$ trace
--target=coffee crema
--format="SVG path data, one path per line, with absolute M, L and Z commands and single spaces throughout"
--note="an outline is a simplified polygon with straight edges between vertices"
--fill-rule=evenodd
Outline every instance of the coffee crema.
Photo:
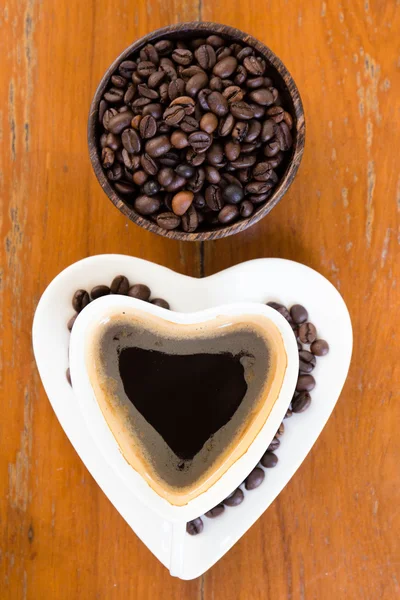
M 199 324 L 182 325 L 165 320 L 136 309 L 128 309 L 121 313 L 112 312 L 89 332 L 86 350 L 86 365 L 93 390 L 101 411 L 126 461 L 141 475 L 157 494 L 177 506 L 181 506 L 208 490 L 247 450 L 265 423 L 279 395 L 287 365 L 287 357 L 280 331 L 272 321 L 261 315 L 221 316 Z

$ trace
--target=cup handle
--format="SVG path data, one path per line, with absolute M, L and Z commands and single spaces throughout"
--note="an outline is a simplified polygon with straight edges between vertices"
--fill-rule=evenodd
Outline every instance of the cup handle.
M 172 525 L 171 546 L 170 551 L 170 564 L 169 569 L 172 576 L 180 578 L 183 578 L 184 562 L 184 552 L 186 536 L 186 523 L 179 521 L 174 521 Z

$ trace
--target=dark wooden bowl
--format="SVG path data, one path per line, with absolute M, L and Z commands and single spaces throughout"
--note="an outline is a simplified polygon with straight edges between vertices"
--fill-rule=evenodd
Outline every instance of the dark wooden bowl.
M 169 26 L 155 31 L 139 39 L 122 52 L 106 71 L 95 93 L 90 109 L 88 125 L 88 142 L 91 161 L 98 180 L 103 189 L 113 203 L 121 212 L 138 225 L 150 231 L 169 238 L 186 241 L 203 241 L 221 238 L 241 232 L 254 224 L 267 215 L 281 199 L 291 184 L 298 170 L 304 150 L 305 136 L 305 126 L 304 113 L 300 95 L 293 79 L 281 60 L 266 46 L 253 37 L 233 27 L 209 22 L 189 22 Z M 140 50 L 146 43 L 154 43 L 163 38 L 180 39 L 217 34 L 231 42 L 239 41 L 252 47 L 267 60 L 274 69 L 274 83 L 279 90 L 293 118 L 293 143 L 292 152 L 284 172 L 277 186 L 266 203 L 258 207 L 251 217 L 228 225 L 192 233 L 186 233 L 182 231 L 168 231 L 161 228 L 154 222 L 139 215 L 111 186 L 104 172 L 100 159 L 98 126 L 98 113 L 99 103 L 109 83 L 111 77 L 121 62 Z

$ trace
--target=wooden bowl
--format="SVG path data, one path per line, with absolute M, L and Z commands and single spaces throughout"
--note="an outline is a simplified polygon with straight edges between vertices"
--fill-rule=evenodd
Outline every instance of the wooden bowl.
M 103 189 L 115 206 L 132 221 L 143 228 L 168 238 L 186 241 L 203 241 L 221 238 L 241 232 L 254 224 L 267 215 L 281 199 L 288 189 L 297 173 L 304 150 L 305 136 L 305 126 L 304 113 L 300 95 L 293 79 L 281 60 L 266 46 L 253 37 L 233 27 L 209 22 L 189 22 L 169 26 L 155 31 L 139 39 L 122 52 L 106 71 L 95 93 L 90 109 L 88 125 L 88 142 L 91 161 L 98 180 Z M 154 222 L 138 214 L 112 187 L 105 174 L 100 160 L 98 110 L 100 101 L 109 83 L 110 79 L 122 61 L 137 53 L 146 43 L 154 43 L 163 38 L 180 39 L 211 35 L 216 33 L 230 42 L 239 41 L 252 47 L 265 58 L 275 71 L 272 75 L 275 85 L 279 90 L 287 108 L 293 117 L 293 143 L 291 155 L 287 161 L 286 168 L 277 186 L 268 200 L 257 208 L 250 218 L 240 220 L 232 224 L 215 228 L 203 229 L 199 232 L 189 233 L 174 230 L 168 231 L 161 228 Z

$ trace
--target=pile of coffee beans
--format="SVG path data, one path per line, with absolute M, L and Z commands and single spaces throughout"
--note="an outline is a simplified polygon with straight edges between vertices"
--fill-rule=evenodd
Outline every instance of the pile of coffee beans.
M 164 39 L 147 45 L 127 60 L 121 62 L 99 104 L 98 142 L 102 165 L 117 194 L 140 215 L 151 220 L 163 229 L 190 232 L 224 226 L 250 217 L 258 206 L 266 202 L 279 181 L 290 158 L 293 120 L 275 84 L 276 72 L 254 48 L 238 43 L 231 43 L 216 34 L 184 41 Z
M 270 301 L 267 305 L 272 307 L 285 317 L 291 326 L 296 336 L 299 354 L 299 373 L 295 392 L 284 418 L 289 418 L 294 413 L 304 412 L 311 405 L 311 397 L 310 393 L 316 384 L 314 377 L 310 375 L 316 364 L 317 357 L 325 356 L 329 351 L 329 345 L 324 339 L 318 339 L 316 327 L 308 319 L 308 311 L 301 305 L 293 305 L 289 310 L 282 304 Z M 248 492 L 255 489 L 261 485 L 265 477 L 265 469 L 274 468 L 278 462 L 278 456 L 274 453 L 280 447 L 280 438 L 284 433 L 284 423 L 282 422 L 272 441 L 256 467 L 249 474 L 242 484 Z M 245 497 L 243 490 L 239 486 L 224 501 L 204 514 L 207 518 L 214 518 L 219 516 L 225 511 L 225 507 L 235 507 L 242 503 Z M 187 523 L 186 530 L 191 535 L 197 535 L 203 531 L 204 526 L 203 519 L 199 517 Z
M 151 298 L 151 290 L 146 284 L 131 284 L 126 276 L 122 275 L 116 275 L 109 286 L 105 285 L 98 285 L 92 288 L 90 293 L 83 289 L 79 289 L 73 294 L 72 301 L 72 306 L 75 312 L 67 323 L 68 330 L 71 331 L 78 315 L 90 302 L 104 296 L 111 294 L 125 295 L 154 304 L 165 309 L 170 309 L 169 303 L 165 300 L 161 298 Z M 69 367 L 66 372 L 67 380 L 71 385 L 70 372 Z

